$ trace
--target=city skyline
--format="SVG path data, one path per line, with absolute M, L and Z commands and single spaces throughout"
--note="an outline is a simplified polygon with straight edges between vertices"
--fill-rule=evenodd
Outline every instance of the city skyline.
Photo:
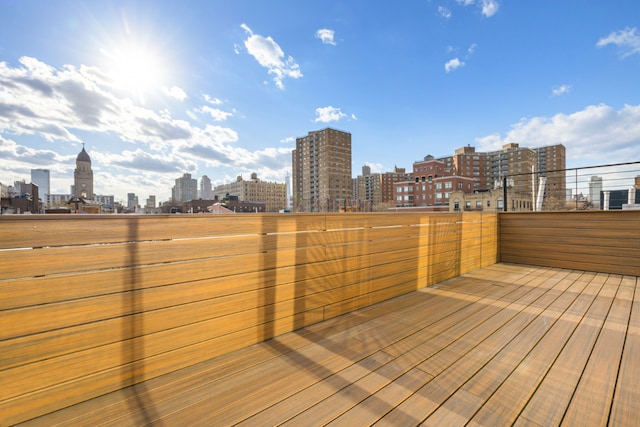
M 215 187 L 255 172 L 265 180 L 283 182 L 290 171 L 295 139 L 327 127 L 352 133 L 352 170 L 355 177 L 365 164 L 374 172 L 392 171 L 395 166 L 407 168 L 426 155 L 445 156 L 468 144 L 480 151 L 493 151 L 510 142 L 533 148 L 561 143 L 567 148 L 567 167 L 640 160 L 640 90 L 636 76 L 640 58 L 639 4 L 631 1 L 574 5 L 547 1 L 526 4 L 496 0 L 411 1 L 396 8 L 357 1 L 331 1 L 315 4 L 289 2 L 227 1 L 175 3 L 166 1 L 96 2 L 24 0 L 0 3 L 4 24 L 0 30 L 0 182 L 11 185 L 16 180 L 29 180 L 31 169 L 51 170 L 51 193 L 67 193 L 73 181 L 74 160 L 84 143 L 93 160 L 95 193 L 116 195 L 116 200 L 125 201 L 128 193 L 168 200 L 175 179 L 187 172 L 198 179 L 207 174 Z

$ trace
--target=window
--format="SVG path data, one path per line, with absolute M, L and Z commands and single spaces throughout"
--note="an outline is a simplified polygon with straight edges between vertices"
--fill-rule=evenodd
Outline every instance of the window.
M 437 190 L 442 189 L 442 183 L 436 183 L 435 187 L 436 189 Z
M 472 208 L 471 207 L 471 203 L 470 201 L 466 201 L 465 203 L 465 207 L 468 209 Z
M 503 201 L 502 199 L 498 199 L 497 202 L 497 208 L 499 209 L 503 209 L 504 205 L 503 206 Z
M 453 183 L 449 181 L 447 182 L 445 182 L 445 188 L 448 189 L 452 189 L 453 185 Z
M 483 201 L 480 200 L 476 201 L 476 207 L 477 209 L 481 209 L 482 207 L 482 202 Z

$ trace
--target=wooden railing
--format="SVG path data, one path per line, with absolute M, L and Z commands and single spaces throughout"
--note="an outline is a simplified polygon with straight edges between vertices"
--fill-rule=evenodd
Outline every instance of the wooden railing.
M 507 262 L 608 273 L 640 276 L 640 211 L 619 210 L 615 211 L 509 213 L 500 213 L 500 261 Z
M 0 426 L 16 423 L 215 357 L 270 338 L 497 262 L 497 214 L 467 213 L 430 214 L 184 215 L 163 216 L 83 215 L 1 216 L 0 226 Z

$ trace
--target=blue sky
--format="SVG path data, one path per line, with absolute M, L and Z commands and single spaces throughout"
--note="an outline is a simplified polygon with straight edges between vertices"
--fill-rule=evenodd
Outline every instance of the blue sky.
M 142 202 L 152 193 L 161 201 L 169 199 L 175 179 L 189 172 L 193 177 L 210 176 L 215 186 L 255 172 L 261 179 L 282 182 L 290 168 L 295 138 L 330 126 L 351 133 L 354 177 L 366 163 L 376 172 L 391 171 L 395 165 L 411 170 L 413 163 L 427 155 L 448 156 L 457 148 L 471 144 L 479 151 L 496 150 L 509 141 L 532 147 L 562 143 L 567 147 L 568 167 L 640 161 L 640 1 L 498 0 L 417 0 L 381 3 L 368 0 L 316 1 L 273 0 L 134 1 L 0 0 L 0 183 L 30 178 L 31 168 L 50 168 L 52 193 L 69 193 L 76 156 L 84 143 L 93 161 L 95 192 L 126 201 L 126 193 L 135 192 Z

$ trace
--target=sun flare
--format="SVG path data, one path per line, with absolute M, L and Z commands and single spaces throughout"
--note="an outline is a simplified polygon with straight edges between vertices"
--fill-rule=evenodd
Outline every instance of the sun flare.
M 155 91 L 159 90 L 163 83 L 166 67 L 159 52 L 150 46 L 129 42 L 108 50 L 103 49 L 102 53 L 107 60 L 106 71 L 115 88 L 131 96 L 135 96 L 140 104 L 145 104 L 146 96 Z

